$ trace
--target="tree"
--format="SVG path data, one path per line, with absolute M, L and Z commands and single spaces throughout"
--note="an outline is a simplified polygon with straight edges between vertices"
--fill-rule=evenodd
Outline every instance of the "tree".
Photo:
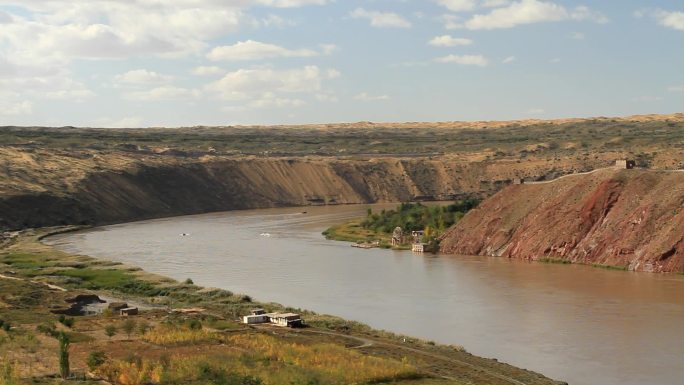
M 59 361 L 60 375 L 63 379 L 67 379 L 70 375 L 69 352 L 69 347 L 70 343 L 68 335 L 64 332 L 60 332 L 58 337 L 59 343 Z
M 86 362 L 89 369 L 92 371 L 96 370 L 97 368 L 106 362 L 106 356 L 104 352 L 100 351 L 94 351 L 96 352 L 91 352 L 88 357 Z
M 115 326 L 110 324 L 110 325 L 105 326 L 105 333 L 110 339 L 116 334 L 117 330 Z
M 123 330 L 127 335 L 129 339 L 131 335 L 132 334 L 136 327 L 136 321 L 132 319 L 128 319 L 123 323 L 122 328 Z

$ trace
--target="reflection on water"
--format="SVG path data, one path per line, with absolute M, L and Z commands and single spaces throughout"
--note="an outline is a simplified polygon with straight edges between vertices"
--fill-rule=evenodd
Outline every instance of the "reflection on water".
M 145 269 L 181 280 L 190 277 L 199 285 L 225 288 L 235 292 L 248 293 L 255 298 L 337 315 L 369 324 L 373 327 L 447 343 L 460 344 L 472 353 L 495 358 L 577 385 L 609 384 L 681 384 L 684 353 L 684 276 L 639 274 L 577 266 L 531 263 L 484 257 L 416 255 L 388 250 L 363 250 L 350 247 L 348 243 L 327 241 L 319 234 L 328 226 L 352 217 L 364 215 L 368 206 L 351 206 L 255 210 L 173 218 L 118 225 L 52 237 L 48 241 L 68 251 L 133 263 Z

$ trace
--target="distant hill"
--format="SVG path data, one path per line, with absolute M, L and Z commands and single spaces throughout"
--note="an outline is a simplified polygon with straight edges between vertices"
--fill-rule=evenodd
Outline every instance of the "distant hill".
M 499 256 L 509 258 L 579 263 L 614 267 L 637 271 L 668 272 L 684 272 L 684 172 L 606 169 L 585 175 L 569 176 L 550 183 L 509 186 L 483 202 L 478 208 L 470 212 L 443 236 L 441 250 L 446 253 Z

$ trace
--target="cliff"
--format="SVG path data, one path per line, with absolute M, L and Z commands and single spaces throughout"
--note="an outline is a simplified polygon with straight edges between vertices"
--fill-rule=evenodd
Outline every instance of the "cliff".
M 510 161 L 509 167 L 493 167 L 487 162 L 471 162 L 446 157 L 433 159 L 419 157 L 407 158 L 349 159 L 304 157 L 278 158 L 204 156 L 200 158 L 86 151 L 29 150 L 3 147 L 0 154 L 0 210 L 0 230 L 72 224 L 104 224 L 151 218 L 239 209 L 291 206 L 409 201 L 414 200 L 446 200 L 473 195 L 480 196 L 491 195 L 518 175 L 552 175 L 571 172 L 574 163 L 552 170 L 543 161 L 520 164 Z
M 684 173 L 660 171 L 603 169 L 590 174 L 565 177 L 549 183 L 518 185 L 509 186 L 483 202 L 478 208 L 470 212 L 455 226 L 442 236 L 441 249 L 444 253 L 495 256 L 532 260 L 547 259 L 608 266 L 617 266 L 636 271 L 667 272 L 684 272 Z

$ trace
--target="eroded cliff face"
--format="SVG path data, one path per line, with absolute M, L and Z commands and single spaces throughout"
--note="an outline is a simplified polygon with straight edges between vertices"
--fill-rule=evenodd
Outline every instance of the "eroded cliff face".
M 468 156 L 348 158 L 328 157 L 233 157 L 211 156 L 193 157 L 82 150 L 76 151 L 3 147 L 0 151 L 0 230 L 72 224 L 104 224 L 151 218 L 239 209 L 330 204 L 343 204 L 410 201 L 415 200 L 447 200 L 474 195 L 482 197 L 489 196 L 505 186 L 515 177 L 546 178 L 604 165 L 610 159 L 568 157 L 563 159 L 529 158 L 524 160 L 508 159 L 491 160 L 477 154 Z
M 509 186 L 483 202 L 478 208 L 470 212 L 442 237 L 441 249 L 444 253 L 496 256 L 534 260 L 547 258 L 589 264 L 624 267 L 635 271 L 684 272 L 684 173 L 640 170 L 614 170 L 606 169 L 587 175 L 570 176 L 551 183 Z

